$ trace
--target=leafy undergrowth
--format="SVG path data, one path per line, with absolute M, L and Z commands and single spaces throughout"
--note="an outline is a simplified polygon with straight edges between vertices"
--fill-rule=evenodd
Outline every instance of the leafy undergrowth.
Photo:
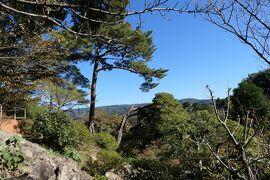
M 15 177 L 20 175 L 21 174 L 20 167 L 23 163 L 25 158 L 24 157 L 21 152 L 20 153 L 19 146 L 20 138 L 16 136 L 13 136 L 6 140 L 4 145 L 2 149 L 0 151 L 0 171 L 1 169 L 0 175 L 1 179 L 6 179 L 10 177 Z

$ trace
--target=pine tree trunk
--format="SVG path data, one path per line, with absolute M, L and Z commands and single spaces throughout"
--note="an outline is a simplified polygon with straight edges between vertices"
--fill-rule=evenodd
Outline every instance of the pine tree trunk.
M 91 91 L 90 89 L 91 93 L 91 97 L 90 106 L 89 117 L 88 128 L 91 133 L 95 133 L 94 126 L 95 107 L 96 97 L 96 87 L 98 75 L 98 69 L 99 63 L 98 59 L 97 59 L 94 64 L 94 66 L 92 78 Z
M 53 98 L 51 94 L 50 96 L 50 100 L 49 109 L 51 113 L 53 109 Z

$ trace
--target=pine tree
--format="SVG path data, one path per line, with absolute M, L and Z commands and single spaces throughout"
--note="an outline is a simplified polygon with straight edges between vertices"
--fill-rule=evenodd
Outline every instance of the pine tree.
M 80 61 L 78 60 L 89 61 L 93 66 L 93 71 L 91 89 L 91 100 L 88 126 L 91 132 L 94 132 L 94 120 L 96 96 L 96 86 L 98 78 L 98 74 L 102 71 L 110 71 L 116 69 L 124 70 L 138 75 L 144 78 L 145 82 L 141 86 L 141 90 L 146 92 L 158 85 L 158 83 L 154 82 L 154 79 L 160 79 L 164 77 L 167 70 L 161 69 L 155 69 L 147 67 L 147 63 L 151 61 L 155 48 L 152 41 L 152 36 L 150 31 L 146 32 L 143 32 L 138 29 L 133 30 L 129 23 L 125 22 L 117 25 L 102 25 L 100 28 L 98 33 L 110 38 L 110 41 L 105 41 L 99 38 L 87 38 L 77 37 L 67 32 L 63 32 L 55 34 L 56 37 L 61 39 L 66 39 L 66 44 L 65 45 L 72 53 L 70 59 L 74 61 Z

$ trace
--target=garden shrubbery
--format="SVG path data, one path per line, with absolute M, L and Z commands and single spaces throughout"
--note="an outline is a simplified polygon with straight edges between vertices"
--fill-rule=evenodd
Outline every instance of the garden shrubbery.
M 94 160 L 90 159 L 88 160 L 83 168 L 85 170 L 91 175 L 93 176 L 100 175 L 105 175 L 106 172 L 110 170 L 120 168 L 120 167 L 124 161 L 120 154 L 115 151 L 109 150 L 101 150 L 98 154 L 98 160 Z
M 113 136 L 108 133 L 101 132 L 103 133 L 96 133 L 95 136 L 95 141 L 97 145 L 101 148 L 103 148 L 109 150 L 116 150 L 117 146 L 117 144 L 116 140 Z
M 77 147 L 78 150 L 85 150 L 94 146 L 95 142 L 95 140 L 94 135 L 89 132 L 89 130 L 83 122 L 77 121 L 73 121 L 72 123 L 73 129 L 74 129 L 77 142 L 78 142 Z
M 34 123 L 32 129 L 33 134 L 32 134 L 34 139 L 38 141 L 38 142 L 58 151 L 63 151 L 65 148 L 70 147 L 76 147 L 79 143 L 77 135 L 72 123 L 71 124 L 72 120 L 66 113 L 60 111 L 56 112 L 48 112 L 44 111 L 36 116 L 36 118 L 34 118 Z

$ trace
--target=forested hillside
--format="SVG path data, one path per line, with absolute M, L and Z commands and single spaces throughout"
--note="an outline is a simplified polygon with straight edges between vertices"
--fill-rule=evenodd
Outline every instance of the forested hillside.
M 64 0 L 5 0 L 0 2 L 0 130 L 3 123 L 12 120 L 17 122 L 18 135 L 8 135 L 2 133 L 0 153 L 0 179 L 47 179 L 90 179 L 101 180 L 126 179 L 145 180 L 204 179 L 238 179 L 245 180 L 270 179 L 270 69 L 270 35 L 270 1 L 260 0 L 212 0 L 188 1 L 152 0 L 142 2 L 123 0 L 82 0 L 78 1 Z M 178 68 L 191 60 L 190 55 L 197 54 L 202 58 L 204 50 L 193 48 L 184 53 L 189 57 L 181 60 L 181 64 L 173 64 L 171 60 L 172 56 L 167 51 L 157 59 L 158 51 L 153 33 L 156 29 L 149 29 L 144 23 L 144 17 L 149 17 L 160 14 L 161 19 L 169 20 L 170 16 L 182 16 L 190 14 L 206 19 L 208 23 L 234 37 L 250 50 L 264 66 L 259 70 L 243 77 L 234 88 L 224 89 L 225 97 L 218 98 L 215 94 L 215 89 L 205 83 L 206 99 L 200 100 L 191 98 L 178 100 L 176 95 L 168 92 L 198 92 L 198 88 L 192 91 L 188 89 L 189 85 L 199 83 L 197 81 L 221 83 L 219 74 L 215 74 L 217 81 L 205 81 L 207 71 L 218 69 L 219 73 L 224 70 L 220 66 L 216 67 L 214 62 L 221 61 L 214 55 L 211 64 L 197 62 L 183 72 Z M 120 101 L 112 90 L 117 83 L 111 77 L 122 78 L 121 92 L 131 98 L 136 98 L 130 90 L 136 82 L 116 73 L 117 70 L 142 80 L 138 89 L 145 93 L 158 88 L 168 76 L 177 73 L 177 77 L 172 81 L 166 81 L 166 85 L 171 89 L 167 92 L 154 92 L 151 102 L 144 101 L 140 104 L 117 105 Z M 113 106 L 97 107 L 97 95 L 100 91 L 115 101 Z M 34 156 L 32 150 L 43 157 L 35 159 L 33 167 L 29 163 L 29 157 Z M 233 61 L 240 72 L 250 64 L 237 64 L 235 55 Z M 180 78 L 190 78 L 188 82 L 176 88 Z M 195 74 L 191 73 L 208 67 L 204 74 Z M 176 35 L 184 38 L 195 35 L 188 33 Z M 41 175 L 36 178 L 30 175 L 36 172 L 35 167 Z M 165 44 L 169 49 L 181 44 Z M 65 169 L 72 169 L 72 174 L 64 173 Z M 160 38 L 166 38 L 172 34 L 167 33 Z M 68 162 L 73 166 L 68 168 L 64 162 Z M 209 42 L 204 42 L 204 47 L 199 48 L 207 48 Z M 214 45 L 219 48 L 210 51 L 220 50 L 219 44 Z M 246 54 L 235 49 L 238 54 Z M 103 80 L 108 86 L 104 89 Z M 226 55 L 225 50 L 219 58 Z M 205 35 L 213 36 L 208 31 Z M 163 60 L 155 63 L 155 59 Z M 170 68 L 176 68 L 170 73 Z

